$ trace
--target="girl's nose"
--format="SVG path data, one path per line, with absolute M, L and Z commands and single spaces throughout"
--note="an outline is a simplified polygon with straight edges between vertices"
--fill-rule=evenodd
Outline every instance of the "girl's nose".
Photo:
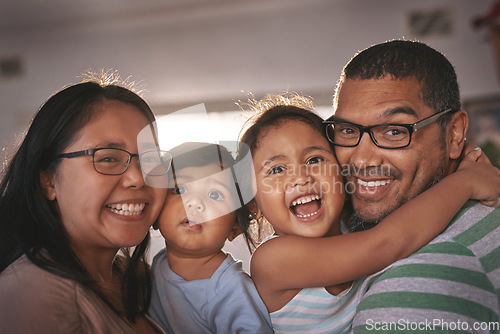
M 306 165 L 302 166 L 302 165 L 295 168 L 294 167 L 295 176 L 294 174 L 293 185 L 296 186 L 301 186 L 306 185 L 311 182 L 312 179 L 308 172 Z

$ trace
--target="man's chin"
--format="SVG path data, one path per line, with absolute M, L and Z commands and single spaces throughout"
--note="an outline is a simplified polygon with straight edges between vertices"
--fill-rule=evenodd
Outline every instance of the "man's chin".
M 369 208 L 366 207 L 362 210 L 354 210 L 347 221 L 347 226 L 350 232 L 355 232 L 367 230 L 372 228 L 375 226 L 400 206 L 404 203 L 396 204 L 390 207 L 381 209 L 377 208 L 373 208 L 373 210 L 366 210 Z
M 349 232 L 355 232 L 364 231 L 372 228 L 377 225 L 379 221 L 369 221 L 361 219 L 360 217 L 355 214 L 352 214 L 347 222 L 347 225 Z
M 356 232 L 370 229 L 375 226 L 390 214 L 404 204 L 419 194 L 438 183 L 445 175 L 444 168 L 440 167 L 436 172 L 435 178 L 425 186 L 420 188 L 418 191 L 405 197 L 399 196 L 395 196 L 388 205 L 381 205 L 384 203 L 384 199 L 369 200 L 357 198 L 353 194 L 346 202 L 347 209 L 351 214 L 346 224 L 350 232 Z

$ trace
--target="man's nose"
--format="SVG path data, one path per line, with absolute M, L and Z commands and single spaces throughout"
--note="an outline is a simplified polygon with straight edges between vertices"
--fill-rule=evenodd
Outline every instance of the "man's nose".
M 350 160 L 350 163 L 356 166 L 361 167 L 378 166 L 382 164 L 383 156 L 380 151 L 381 149 L 375 145 L 371 138 L 369 133 L 365 132 L 362 136 L 358 145 L 352 148 L 353 152 Z

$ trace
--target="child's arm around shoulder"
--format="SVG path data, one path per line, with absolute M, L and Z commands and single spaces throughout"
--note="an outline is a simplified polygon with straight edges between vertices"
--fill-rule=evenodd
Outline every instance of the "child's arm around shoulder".
M 260 285 L 274 292 L 307 287 L 317 287 L 333 285 L 373 273 L 402 258 L 409 256 L 427 243 L 444 230 L 454 216 L 466 201 L 470 199 L 488 200 L 492 203 L 497 199 L 500 191 L 500 171 L 487 163 L 478 161 L 481 151 L 474 151 L 468 154 L 455 173 L 451 174 L 389 215 L 375 227 L 366 231 L 331 237 L 319 238 L 307 238 L 295 236 L 284 236 L 267 241 L 256 250 L 252 258 L 251 267 L 252 276 L 260 292 Z
M 456 172 L 452 173 L 430 188 L 405 204 L 385 218 L 382 222 L 378 224 L 376 232 L 380 235 L 391 236 L 391 240 L 387 241 L 387 252 L 396 254 L 396 260 L 410 255 L 426 244 L 445 229 L 451 220 L 468 199 L 480 200 L 484 203 L 492 206 L 496 204 L 500 191 L 500 171 L 488 162 L 484 162 L 481 150 L 475 150 L 468 153 L 461 163 Z

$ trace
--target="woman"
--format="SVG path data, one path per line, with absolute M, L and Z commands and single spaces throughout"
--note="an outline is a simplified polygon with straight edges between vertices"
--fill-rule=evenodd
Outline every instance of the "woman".
M 96 80 L 73 85 L 53 95 L 39 110 L 19 148 L 5 168 L 0 185 L 0 208 L 2 215 L 0 222 L 0 333 L 157 333 L 159 328 L 144 315 L 149 304 L 151 287 L 144 255 L 149 241 L 149 229 L 161 209 L 166 190 L 147 186 L 143 178 L 149 171 L 139 165 L 139 153 L 150 163 L 161 156 L 163 165 L 154 169 L 154 175 L 165 174 L 170 162 L 168 154 L 155 149 L 145 153 L 139 152 L 137 138 L 141 130 L 152 131 L 153 114 L 144 100 L 130 90 L 115 84 L 102 84 Z M 132 252 L 126 247 L 138 246 Z M 121 248 L 124 256 L 116 256 Z

